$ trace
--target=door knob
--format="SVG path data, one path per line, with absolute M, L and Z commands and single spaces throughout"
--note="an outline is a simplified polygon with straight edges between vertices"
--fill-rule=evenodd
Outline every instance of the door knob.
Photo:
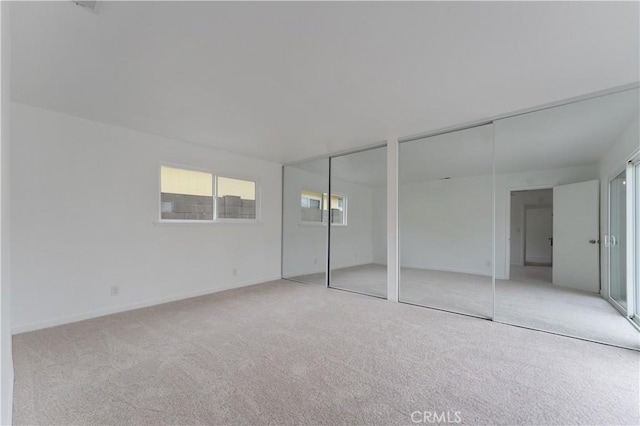
M 592 239 L 590 240 L 589 241 L 590 244 L 595 244 L 599 243 L 599 240 Z

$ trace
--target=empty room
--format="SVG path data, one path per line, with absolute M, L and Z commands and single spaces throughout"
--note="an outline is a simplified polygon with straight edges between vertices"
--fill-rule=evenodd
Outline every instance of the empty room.
M 635 1 L 567 2 L 339 2 L 77 1 L 0 2 L 1 43 L 0 164 L 0 425 L 423 425 L 436 424 L 569 425 L 640 425 L 640 3 Z

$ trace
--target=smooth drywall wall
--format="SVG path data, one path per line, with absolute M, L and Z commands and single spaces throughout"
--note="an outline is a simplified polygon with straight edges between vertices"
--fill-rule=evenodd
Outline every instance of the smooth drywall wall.
M 1 2 L 0 8 L 1 46 L 0 73 L 0 130 L 0 230 L 0 423 L 4 425 L 11 424 L 12 417 L 13 373 L 10 307 L 11 295 L 10 253 L 10 203 L 10 159 L 10 62 L 10 54 L 11 50 L 9 20 L 9 2 Z
M 399 191 L 400 197 L 399 211 L 400 223 L 400 253 L 401 265 L 405 267 L 425 268 L 487 275 L 491 275 L 492 243 L 491 223 L 492 205 L 491 176 L 453 178 L 448 180 L 415 182 L 400 185 Z M 597 179 L 598 175 L 597 164 L 572 167 L 496 175 L 495 204 L 496 230 L 495 236 L 496 278 L 505 279 L 509 272 L 510 191 L 515 190 L 550 188 L 559 185 Z M 385 226 L 378 221 L 383 219 L 383 215 L 376 215 L 373 229 Z
M 283 277 L 291 277 L 324 272 L 326 268 L 327 227 L 319 223 L 304 223 L 301 219 L 301 204 L 300 199 L 302 191 L 327 192 L 328 176 L 301 169 L 294 166 L 285 167 L 283 223 Z M 332 192 L 346 197 L 347 216 L 347 226 L 332 226 L 331 246 L 332 258 L 331 266 L 334 269 L 372 263 L 373 187 L 337 179 L 332 180 Z
M 399 192 L 400 265 L 403 267 L 460 272 L 483 275 L 491 275 L 492 244 L 492 180 L 490 175 L 456 178 L 445 180 L 435 180 L 400 184 Z
M 601 211 L 600 220 L 600 232 L 601 280 L 601 292 L 604 297 L 608 297 L 609 291 L 608 256 L 607 249 L 604 244 L 604 236 L 608 234 L 608 223 L 609 217 L 608 210 L 609 188 L 609 181 L 620 173 L 626 166 L 627 161 L 636 153 L 640 151 L 640 118 L 635 117 L 623 131 L 599 163 L 600 185 L 601 185 L 600 194 Z
M 286 278 L 309 274 L 320 273 L 326 271 L 327 239 L 327 227 L 320 223 L 303 223 L 301 215 L 301 191 L 311 191 L 323 194 L 328 192 L 328 160 L 318 160 L 321 168 L 326 173 L 316 173 L 298 168 L 294 166 L 288 166 L 284 168 L 283 200 L 283 232 L 282 275 Z
M 11 239 L 12 259 L 12 325 L 15 333 L 127 309 L 280 278 L 281 207 L 281 165 L 187 143 L 82 119 L 20 104 L 12 104 Z M 210 170 L 221 175 L 257 180 L 260 191 L 261 223 L 245 224 L 155 224 L 159 216 L 159 169 L 162 162 Z M 111 296 L 111 286 L 119 286 L 119 295 Z
M 331 265 L 332 270 L 358 265 L 372 264 L 373 242 L 373 188 L 369 186 L 333 178 L 331 192 L 346 196 L 347 214 L 347 226 L 332 226 L 330 243 Z M 380 207 L 385 209 L 385 204 Z

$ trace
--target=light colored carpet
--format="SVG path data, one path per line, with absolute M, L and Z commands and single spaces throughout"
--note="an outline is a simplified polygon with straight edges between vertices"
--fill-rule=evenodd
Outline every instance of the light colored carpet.
M 632 351 L 374 298 L 282 280 L 14 336 L 15 383 L 14 420 L 16 425 L 147 425 L 242 424 L 369 425 L 412 424 L 411 414 L 418 411 L 459 413 L 463 424 L 639 424 L 639 353 Z
M 496 280 L 496 321 L 563 334 L 640 350 L 640 333 L 618 311 L 599 295 L 561 287 L 551 284 L 551 267 L 522 267 L 512 266 L 511 280 Z M 491 318 L 493 299 L 490 277 L 469 274 L 408 268 L 401 268 L 400 300 L 404 302 L 487 318 Z M 386 298 L 386 267 L 382 265 L 366 264 L 332 271 L 332 287 Z M 324 284 L 324 274 L 315 274 L 295 278 L 304 282 Z

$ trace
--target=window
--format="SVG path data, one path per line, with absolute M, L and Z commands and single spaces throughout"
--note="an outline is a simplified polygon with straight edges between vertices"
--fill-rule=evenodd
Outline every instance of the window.
M 345 198 L 344 196 L 335 194 L 331 194 L 331 213 L 332 219 L 331 223 L 334 225 L 346 225 L 346 219 Z M 326 205 L 327 194 L 324 194 L 325 200 L 324 205 Z
M 161 166 L 161 219 L 174 220 L 213 220 L 213 174 L 204 172 Z
M 256 182 L 252 181 L 216 176 L 212 173 L 167 166 L 161 166 L 161 180 L 160 184 L 161 192 L 160 215 L 161 220 L 188 221 L 213 221 L 221 219 L 243 220 L 255 220 L 257 216 L 256 195 Z
M 327 206 L 328 208 L 328 194 L 305 190 L 301 191 L 301 221 L 309 223 L 326 223 L 328 215 Z M 342 195 L 331 194 L 331 213 L 333 225 L 346 225 L 346 197 Z
M 306 222 L 314 222 L 323 223 L 323 211 L 321 208 L 321 203 L 323 199 L 323 195 L 324 194 L 310 191 L 301 191 L 301 221 Z
M 217 177 L 217 214 L 218 218 L 231 219 L 256 219 L 256 184 L 252 181 L 242 180 L 223 177 Z

